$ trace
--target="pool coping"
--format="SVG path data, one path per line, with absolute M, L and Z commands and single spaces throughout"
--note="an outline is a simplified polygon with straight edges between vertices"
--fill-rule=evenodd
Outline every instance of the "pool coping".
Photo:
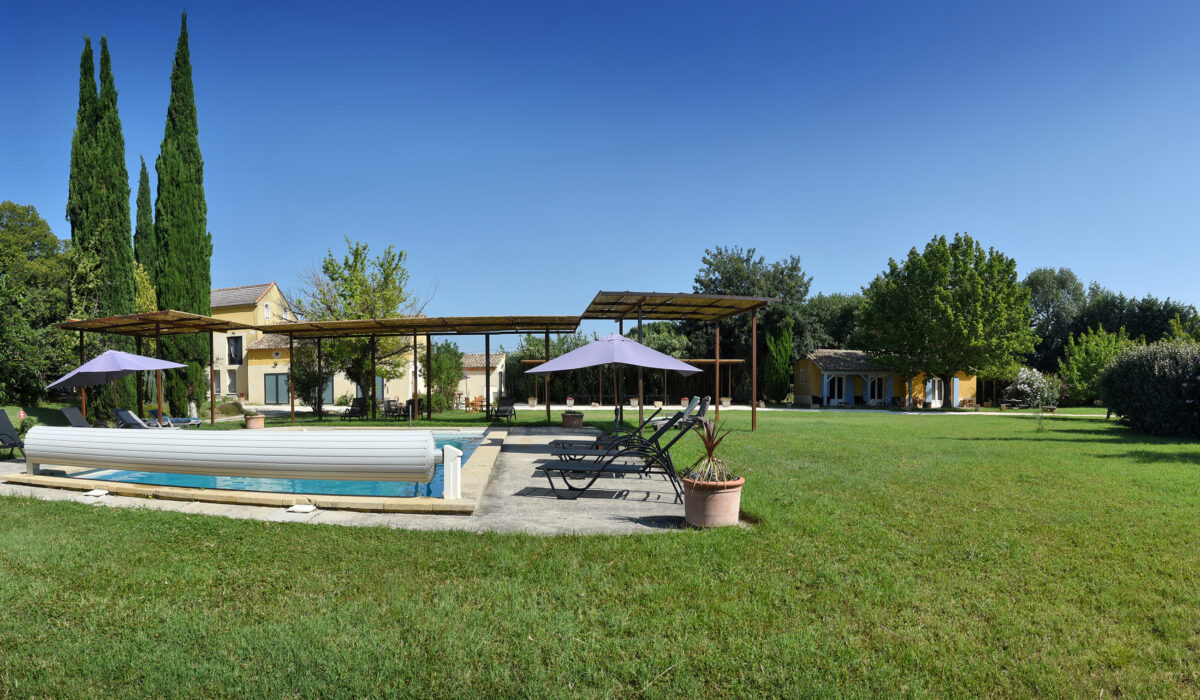
M 452 515 L 471 515 L 476 509 L 492 473 L 508 431 L 504 428 L 491 428 L 484 433 L 483 440 L 463 466 L 461 478 L 462 499 L 450 499 L 423 497 L 394 498 L 388 497 L 279 493 L 140 484 L 75 478 L 68 474 L 92 471 L 87 467 L 64 467 L 47 464 L 42 466 L 69 475 L 56 477 L 48 474 L 29 475 L 25 473 L 0 475 L 0 481 L 23 485 L 83 491 L 102 489 L 114 495 L 170 500 L 193 501 L 231 505 L 249 505 L 279 507 L 308 504 L 319 508 L 384 513 L 422 513 Z M 449 427 L 434 430 L 440 432 L 477 430 Z M 290 426 L 276 429 L 288 430 L 295 429 Z

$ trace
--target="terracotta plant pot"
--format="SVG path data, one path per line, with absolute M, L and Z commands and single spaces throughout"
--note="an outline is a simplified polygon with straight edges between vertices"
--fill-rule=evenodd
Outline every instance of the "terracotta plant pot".
M 567 428 L 582 428 L 582 412 L 565 412 L 561 414 L 562 416 L 562 427 Z
M 255 415 L 251 416 L 244 416 L 245 424 L 245 429 L 261 429 L 265 427 L 265 416 L 261 415 Z
M 572 398 L 567 398 L 566 400 L 566 404 L 569 408 L 570 407 L 574 406 L 574 399 Z
M 537 404 L 537 399 L 532 397 L 527 399 L 528 406 L 531 407 L 535 407 Z
M 684 495 L 685 519 L 688 524 L 700 528 L 736 525 L 739 519 L 741 490 L 746 480 L 741 477 L 725 482 L 706 482 L 696 481 L 686 477 L 682 479 Z

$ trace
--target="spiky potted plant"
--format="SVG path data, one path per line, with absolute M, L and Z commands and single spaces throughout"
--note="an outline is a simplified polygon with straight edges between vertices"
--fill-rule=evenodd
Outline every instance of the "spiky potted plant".
M 711 527 L 737 525 L 739 518 L 741 492 L 746 479 L 732 474 L 729 463 L 717 454 L 720 445 L 730 432 L 728 428 L 722 430 L 722 425 L 706 420 L 700 420 L 693 426 L 702 441 L 703 453 L 687 470 L 682 479 L 686 522 L 695 527 Z

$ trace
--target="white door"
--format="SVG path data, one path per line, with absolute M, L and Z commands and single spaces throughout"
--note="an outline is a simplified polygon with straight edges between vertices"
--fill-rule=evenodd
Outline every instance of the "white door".
M 233 369 L 229 369 L 227 372 L 227 385 L 226 394 L 237 394 L 237 371 Z
M 941 378 L 935 377 L 930 380 L 930 394 L 927 398 L 928 405 L 932 408 L 940 408 L 943 402 L 944 390 L 943 382 Z

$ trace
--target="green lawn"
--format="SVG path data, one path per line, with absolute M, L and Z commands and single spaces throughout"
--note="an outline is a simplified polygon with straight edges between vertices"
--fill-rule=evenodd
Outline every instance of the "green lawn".
M 1145 437 L 1099 419 L 1050 419 L 1041 433 L 1032 421 L 846 411 L 760 414 L 759 432 L 748 433 L 748 412 L 730 412 L 729 455 L 749 478 L 743 506 L 752 528 L 642 536 L 533 536 L 399 531 L 266 523 L 8 498 L 0 502 L 0 695 L 29 696 L 563 696 L 567 695 L 740 696 L 1195 696 L 1200 678 L 1200 538 L 1200 445 Z M 695 453 L 695 439 L 682 440 L 679 462 Z

